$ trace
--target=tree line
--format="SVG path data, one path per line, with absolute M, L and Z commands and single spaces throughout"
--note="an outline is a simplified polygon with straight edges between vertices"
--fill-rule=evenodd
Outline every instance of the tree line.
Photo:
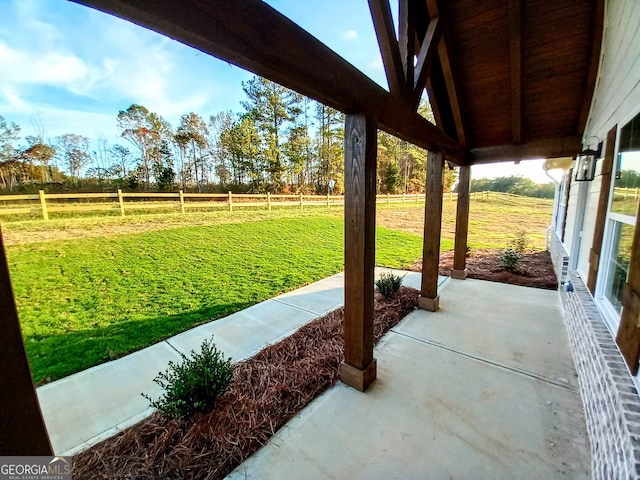
M 183 114 L 175 128 L 160 115 L 136 103 L 117 113 L 116 122 L 122 143 L 110 144 L 104 136 L 93 139 L 71 132 L 47 140 L 44 127 L 36 128 L 36 135 L 24 137 L 25 144 L 19 145 L 21 127 L 0 117 L 0 189 L 5 192 L 44 190 L 85 190 L 166 191 L 178 189 L 202 192 L 227 192 L 341 194 L 344 190 L 344 114 L 263 78 L 256 76 L 241 84 L 247 99 L 241 102 L 243 112 L 226 111 L 205 117 L 194 112 Z M 426 151 L 383 132 L 378 133 L 378 190 L 382 193 L 409 193 L 425 191 Z M 453 171 L 448 171 L 445 180 L 446 188 L 450 190 L 455 178 Z M 433 121 L 430 106 L 425 102 L 420 108 L 423 115 Z
M 518 195 L 541 198 L 554 198 L 555 190 L 555 186 L 552 182 L 545 184 L 539 185 L 530 179 L 519 175 L 506 177 L 473 179 L 470 182 L 470 192 L 476 192 L 489 191 L 509 193 Z

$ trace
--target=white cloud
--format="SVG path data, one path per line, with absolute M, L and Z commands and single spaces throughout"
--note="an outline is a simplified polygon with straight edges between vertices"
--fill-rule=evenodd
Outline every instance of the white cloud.
M 132 24 L 91 9 L 68 3 L 56 4 L 31 0 L 15 0 L 4 19 L 0 17 L 0 112 L 6 118 L 23 126 L 23 135 L 30 135 L 30 118 L 41 113 L 47 126 L 47 135 L 55 136 L 72 130 L 89 137 L 97 132 L 117 137 L 116 117 L 119 110 L 123 110 L 133 103 L 141 104 L 169 120 L 175 127 L 181 115 L 194 111 L 205 116 L 227 109 L 241 98 L 240 80 L 245 78 L 238 70 L 178 43 Z
M 346 31 L 344 31 L 342 36 L 344 40 L 349 40 L 349 41 L 358 39 L 358 35 L 359 36 L 357 31 L 353 29 L 350 30 Z
M 4 43 L 0 43 L 0 62 L 3 66 L 2 82 L 6 84 L 32 84 L 37 83 L 51 85 L 61 85 L 80 81 L 88 74 L 88 67 L 76 56 L 55 52 L 46 52 L 40 53 L 14 49 Z
M 367 69 L 372 70 L 377 72 L 382 71 L 384 71 L 384 65 L 380 56 L 379 56 L 372 59 L 367 62 Z

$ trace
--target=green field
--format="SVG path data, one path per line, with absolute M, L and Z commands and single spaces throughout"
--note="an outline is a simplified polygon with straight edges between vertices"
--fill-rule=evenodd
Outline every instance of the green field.
M 341 210 L 312 209 L 303 211 L 247 212 L 129 217 L 122 219 L 111 217 L 70 219 L 48 222 L 4 223 L 10 271 L 27 351 L 36 383 L 42 384 L 137 350 L 197 325 L 224 316 L 281 293 L 324 278 L 343 269 L 343 223 Z M 406 267 L 422 255 L 422 206 L 392 205 L 378 209 L 379 224 L 376 239 L 376 264 L 398 268 Z M 489 211 L 480 216 L 472 210 L 472 235 L 487 236 L 483 244 L 500 246 L 492 238 L 505 242 L 505 223 Z M 453 249 L 452 234 L 445 225 L 451 224 L 454 209 L 445 205 L 442 250 Z M 504 217 L 514 218 L 517 225 L 523 225 L 523 207 L 503 207 L 513 211 L 502 213 Z M 396 224 L 404 214 L 408 220 Z
M 207 321 L 224 316 L 285 291 L 316 281 L 343 270 L 343 222 L 337 215 L 318 215 L 209 226 L 183 227 L 121 236 L 33 243 L 8 247 L 8 256 L 11 275 L 26 345 L 35 381 L 39 383 L 53 380 L 143 347 Z M 379 259 L 384 264 L 401 267 L 421 255 L 421 239 L 411 234 L 380 228 L 377 233 Z

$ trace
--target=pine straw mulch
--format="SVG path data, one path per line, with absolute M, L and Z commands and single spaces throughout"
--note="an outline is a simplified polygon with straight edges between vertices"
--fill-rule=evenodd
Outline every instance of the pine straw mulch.
M 516 272 L 507 272 L 502 269 L 500 263 L 500 249 L 473 249 L 467 256 L 467 277 L 472 278 L 523 286 L 554 290 L 558 288 L 558 283 L 549 252 L 545 251 L 528 252 L 523 254 L 518 262 Z M 439 270 L 440 275 L 449 276 L 453 265 L 453 251 L 441 252 Z M 415 262 L 411 269 L 415 271 L 422 271 L 422 259 Z
M 344 308 L 340 308 L 303 326 L 293 334 L 276 344 L 267 347 L 254 356 L 235 365 L 233 380 L 229 390 L 218 399 L 215 410 L 207 414 L 201 414 L 186 422 L 169 419 L 157 413 L 129 429 L 86 450 L 73 458 L 73 478 L 119 478 L 153 479 L 162 478 L 199 479 L 219 479 L 228 474 L 246 458 L 266 443 L 271 436 L 306 405 L 336 382 L 339 377 L 339 365 L 343 359 L 343 326 Z M 374 318 L 374 337 L 376 342 L 415 307 L 419 292 L 403 286 L 394 299 L 388 302 L 377 295 Z

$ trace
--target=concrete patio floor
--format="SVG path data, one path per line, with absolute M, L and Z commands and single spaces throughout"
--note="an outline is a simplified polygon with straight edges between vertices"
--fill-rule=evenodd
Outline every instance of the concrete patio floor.
M 525 479 L 590 478 L 590 451 L 582 404 L 560 303 L 557 292 L 472 280 L 449 280 L 441 289 L 441 310 L 436 313 L 416 310 L 385 336 L 376 349 L 375 355 L 378 360 L 378 378 L 364 395 L 340 383 L 315 400 L 285 426 L 262 448 L 237 468 L 227 479 L 279 479 L 283 478 L 330 479 Z
M 229 479 L 314 478 L 410 479 L 471 478 L 590 478 L 590 452 L 581 400 L 558 293 L 476 280 L 442 280 L 440 309 L 437 313 L 415 310 L 385 336 L 376 349 L 379 377 L 365 394 L 338 383 L 304 409 L 259 450 L 229 475 Z M 160 393 L 151 379 L 171 361 L 196 348 L 214 332 L 216 345 L 235 360 L 245 358 L 294 331 L 303 324 L 342 305 L 344 276 L 339 274 L 181 334 L 123 358 L 90 369 L 37 389 L 42 409 L 56 454 L 74 454 L 151 414 L 141 391 L 156 396 Z M 404 284 L 419 288 L 420 274 L 408 273 Z

